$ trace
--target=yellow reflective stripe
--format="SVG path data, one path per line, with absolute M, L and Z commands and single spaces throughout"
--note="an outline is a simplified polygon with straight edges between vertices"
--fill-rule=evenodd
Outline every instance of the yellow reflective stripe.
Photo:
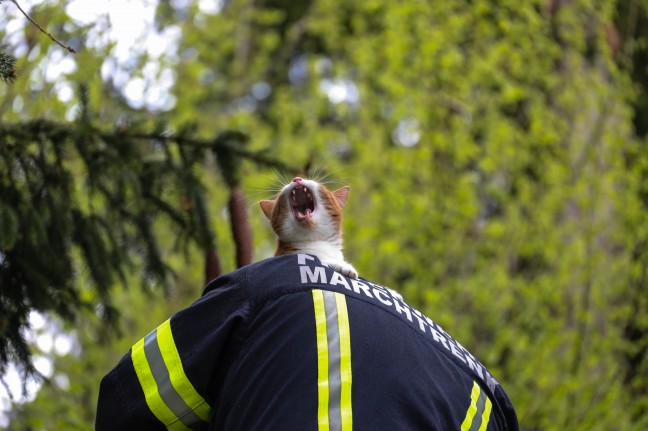
M 157 332 L 157 341 L 172 384 L 175 389 L 185 402 L 190 409 L 194 411 L 199 418 L 206 422 L 208 422 L 211 409 L 207 402 L 198 393 L 185 374 L 181 359 L 174 341 L 170 325 L 170 319 L 158 327 Z
M 479 397 L 481 390 L 479 386 L 476 382 L 473 382 L 473 385 L 471 393 L 471 402 L 469 407 L 465 418 L 461 425 L 461 431 L 466 431 L 470 430 L 473 420 L 477 411 L 477 401 Z
M 484 412 L 482 416 L 482 420 L 481 425 L 478 431 L 485 431 L 487 427 L 490 417 L 491 410 L 492 408 L 492 404 L 489 398 L 487 397 L 486 396 L 486 401 L 485 408 Z
M 312 293 L 315 313 L 316 333 L 318 364 L 318 429 L 321 431 L 329 431 L 328 403 L 329 398 L 328 365 L 328 343 L 326 323 L 326 314 L 322 290 L 313 290 Z
M 144 351 L 144 339 L 140 339 L 132 348 L 131 357 L 136 374 L 141 385 L 145 396 L 145 400 L 149 408 L 154 415 L 159 420 L 171 431 L 185 431 L 190 429 L 183 424 L 166 405 L 159 394 L 156 382 L 153 376 Z
M 335 296 L 338 315 L 340 354 L 341 396 L 340 401 L 341 413 L 342 431 L 351 431 L 353 426 L 352 415 L 352 407 L 351 392 L 352 380 L 351 357 L 350 328 L 345 295 L 336 292 Z
M 477 382 L 473 382 L 473 385 L 471 393 L 471 402 L 464 420 L 461 425 L 461 431 L 485 431 L 488 425 L 492 408 L 492 404 L 489 398 L 485 392 L 483 392 Z
M 164 424 L 169 430 L 178 431 L 190 430 L 193 426 L 200 426 L 208 422 L 211 411 L 210 407 L 204 399 L 197 391 L 186 376 L 181 359 L 174 341 L 169 319 L 134 345 L 131 352 L 131 357 L 135 371 L 142 388 L 146 402 L 154 416 Z

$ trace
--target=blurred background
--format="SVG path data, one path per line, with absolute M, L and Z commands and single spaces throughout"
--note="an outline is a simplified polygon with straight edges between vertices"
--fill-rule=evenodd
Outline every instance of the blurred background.
M 486 365 L 512 398 L 523 430 L 648 430 L 648 66 L 648 0 L 300 0 L 102 0 L 0 0 L 0 34 L 3 78 L 0 87 L 0 430 L 85 430 L 93 427 L 99 381 L 130 346 L 176 311 L 198 298 L 206 279 L 274 254 L 274 236 L 257 206 L 296 174 L 325 176 L 331 187 L 350 185 L 352 193 L 344 214 L 345 254 L 364 277 L 400 291 L 408 302 L 438 322 Z M 26 20 L 17 4 L 58 41 L 61 46 Z

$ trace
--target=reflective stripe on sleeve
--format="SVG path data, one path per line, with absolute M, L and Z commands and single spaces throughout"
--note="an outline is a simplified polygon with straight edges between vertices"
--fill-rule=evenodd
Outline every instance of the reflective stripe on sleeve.
M 198 394 L 194 387 L 185 374 L 180 357 L 173 339 L 169 319 L 158 328 L 158 342 L 164 363 L 169 371 L 170 379 L 173 387 L 181 394 L 183 399 L 190 410 L 194 412 L 202 421 L 207 422 L 211 411 L 210 407 L 203 397 Z
M 472 398 L 465 418 L 461 425 L 461 431 L 485 431 L 488 425 L 492 408 L 492 404 L 488 396 L 484 393 L 476 382 L 473 382 L 473 385 L 470 397 Z
M 346 304 L 346 299 L 343 294 L 319 290 L 312 290 L 315 314 L 318 367 L 318 431 L 352 431 L 352 421 L 351 384 L 352 383 L 350 337 L 348 314 Z
M 146 402 L 152 413 L 170 430 L 187 430 L 196 429 L 204 425 L 208 420 L 211 409 L 204 399 L 199 395 L 185 374 L 181 360 L 173 339 L 169 319 L 133 346 L 131 356 L 135 371 L 144 393 Z
M 312 292 L 315 310 L 316 336 L 317 347 L 318 375 L 318 431 L 329 431 L 329 426 L 328 408 L 329 396 L 328 367 L 328 346 L 326 322 L 326 313 L 322 291 L 314 290 Z
M 341 418 L 342 422 L 341 427 L 341 431 L 352 431 L 352 414 L 351 391 L 352 382 L 351 361 L 351 351 L 349 321 L 345 296 L 336 292 L 335 297 L 337 306 L 340 338 L 340 363 L 341 385 Z

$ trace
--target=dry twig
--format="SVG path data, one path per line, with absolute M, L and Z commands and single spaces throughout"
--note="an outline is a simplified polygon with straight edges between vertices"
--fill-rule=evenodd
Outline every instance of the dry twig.
M 47 35 L 53 41 L 60 46 L 68 50 L 69 52 L 76 53 L 76 51 L 70 46 L 63 43 L 58 40 L 52 35 L 44 29 L 27 14 L 21 7 L 16 0 L 9 0 L 14 3 L 21 13 L 34 25 L 43 33 Z

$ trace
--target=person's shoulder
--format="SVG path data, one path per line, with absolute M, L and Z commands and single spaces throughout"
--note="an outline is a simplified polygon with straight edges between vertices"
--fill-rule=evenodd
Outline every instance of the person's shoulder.
M 203 296 L 213 291 L 231 287 L 253 287 L 262 283 L 265 287 L 281 284 L 299 276 L 298 255 L 287 255 L 267 258 L 222 275 L 208 282 L 203 292 Z
M 298 255 L 284 255 L 280 256 L 274 256 L 266 258 L 242 268 L 247 268 L 249 272 L 254 272 L 273 271 L 279 268 L 285 268 L 297 265 Z
M 246 272 L 247 282 L 252 289 L 256 286 L 262 288 L 264 292 L 274 287 L 276 288 L 299 285 L 301 284 L 300 277 L 300 255 L 295 254 L 267 258 L 248 266 Z

